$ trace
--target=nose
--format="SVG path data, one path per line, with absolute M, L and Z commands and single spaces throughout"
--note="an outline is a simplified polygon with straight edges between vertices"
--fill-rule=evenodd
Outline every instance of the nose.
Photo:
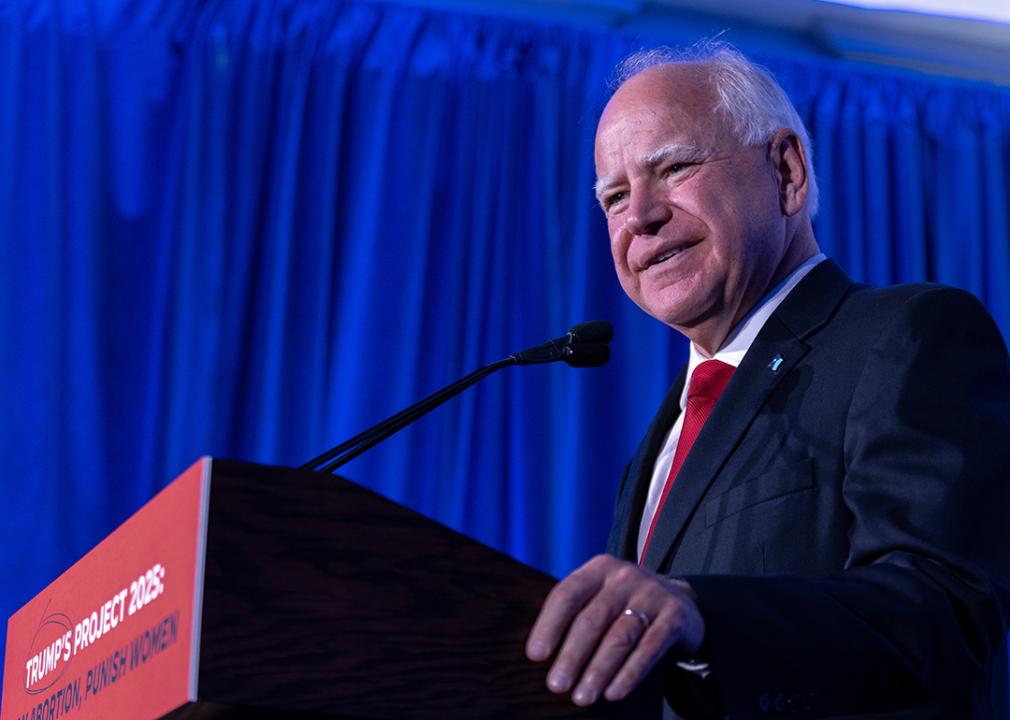
M 655 235 L 672 218 L 672 213 L 668 205 L 648 190 L 639 188 L 638 192 L 632 192 L 626 222 L 626 228 L 632 235 Z

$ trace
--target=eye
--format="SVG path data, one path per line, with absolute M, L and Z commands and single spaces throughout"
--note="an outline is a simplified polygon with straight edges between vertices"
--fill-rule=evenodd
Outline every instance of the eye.
M 696 164 L 695 162 L 686 161 L 684 162 L 676 162 L 666 167 L 663 171 L 663 176 L 668 177 L 673 176 L 681 173 Z
M 610 214 L 619 210 L 618 206 L 624 203 L 628 196 L 627 191 L 615 191 L 604 196 L 601 200 L 601 205 L 605 213 Z

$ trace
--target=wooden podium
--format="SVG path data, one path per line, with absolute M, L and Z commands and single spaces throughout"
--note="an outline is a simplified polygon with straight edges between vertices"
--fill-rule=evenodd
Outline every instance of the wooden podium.
M 34 717 L 99 718 L 644 718 L 660 716 L 660 695 L 652 681 L 621 703 L 600 702 L 584 710 L 545 689 L 546 667 L 526 661 L 523 650 L 527 634 L 553 579 L 349 481 L 328 475 L 205 458 L 188 470 L 9 620 L 1 720 L 29 720 Z

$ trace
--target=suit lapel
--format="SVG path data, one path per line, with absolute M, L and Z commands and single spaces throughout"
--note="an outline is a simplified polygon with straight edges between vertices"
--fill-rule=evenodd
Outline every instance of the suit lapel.
M 661 568 L 717 475 L 773 391 L 810 348 L 803 340 L 824 324 L 853 284 L 833 261 L 825 261 L 813 269 L 796 287 L 767 321 L 749 349 L 695 442 L 661 510 L 643 565 L 654 570 Z M 650 474 L 659 446 L 651 456 L 646 474 Z M 638 504 L 636 518 L 640 518 L 642 505 Z
M 624 559 L 637 560 L 637 544 L 640 521 L 656 459 L 668 432 L 680 413 L 680 398 L 686 379 L 686 364 L 668 391 L 633 460 L 617 503 L 615 518 L 617 523 L 615 539 L 611 542 L 611 551 Z

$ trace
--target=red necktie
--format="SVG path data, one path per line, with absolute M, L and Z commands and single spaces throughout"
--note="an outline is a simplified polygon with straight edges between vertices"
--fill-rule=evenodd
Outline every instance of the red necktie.
M 662 508 L 678 473 L 683 463 L 708 417 L 735 370 L 735 366 L 716 360 L 707 360 L 697 366 L 691 376 L 683 423 L 670 471 L 652 519 L 640 559 L 640 564 L 644 558 Z

